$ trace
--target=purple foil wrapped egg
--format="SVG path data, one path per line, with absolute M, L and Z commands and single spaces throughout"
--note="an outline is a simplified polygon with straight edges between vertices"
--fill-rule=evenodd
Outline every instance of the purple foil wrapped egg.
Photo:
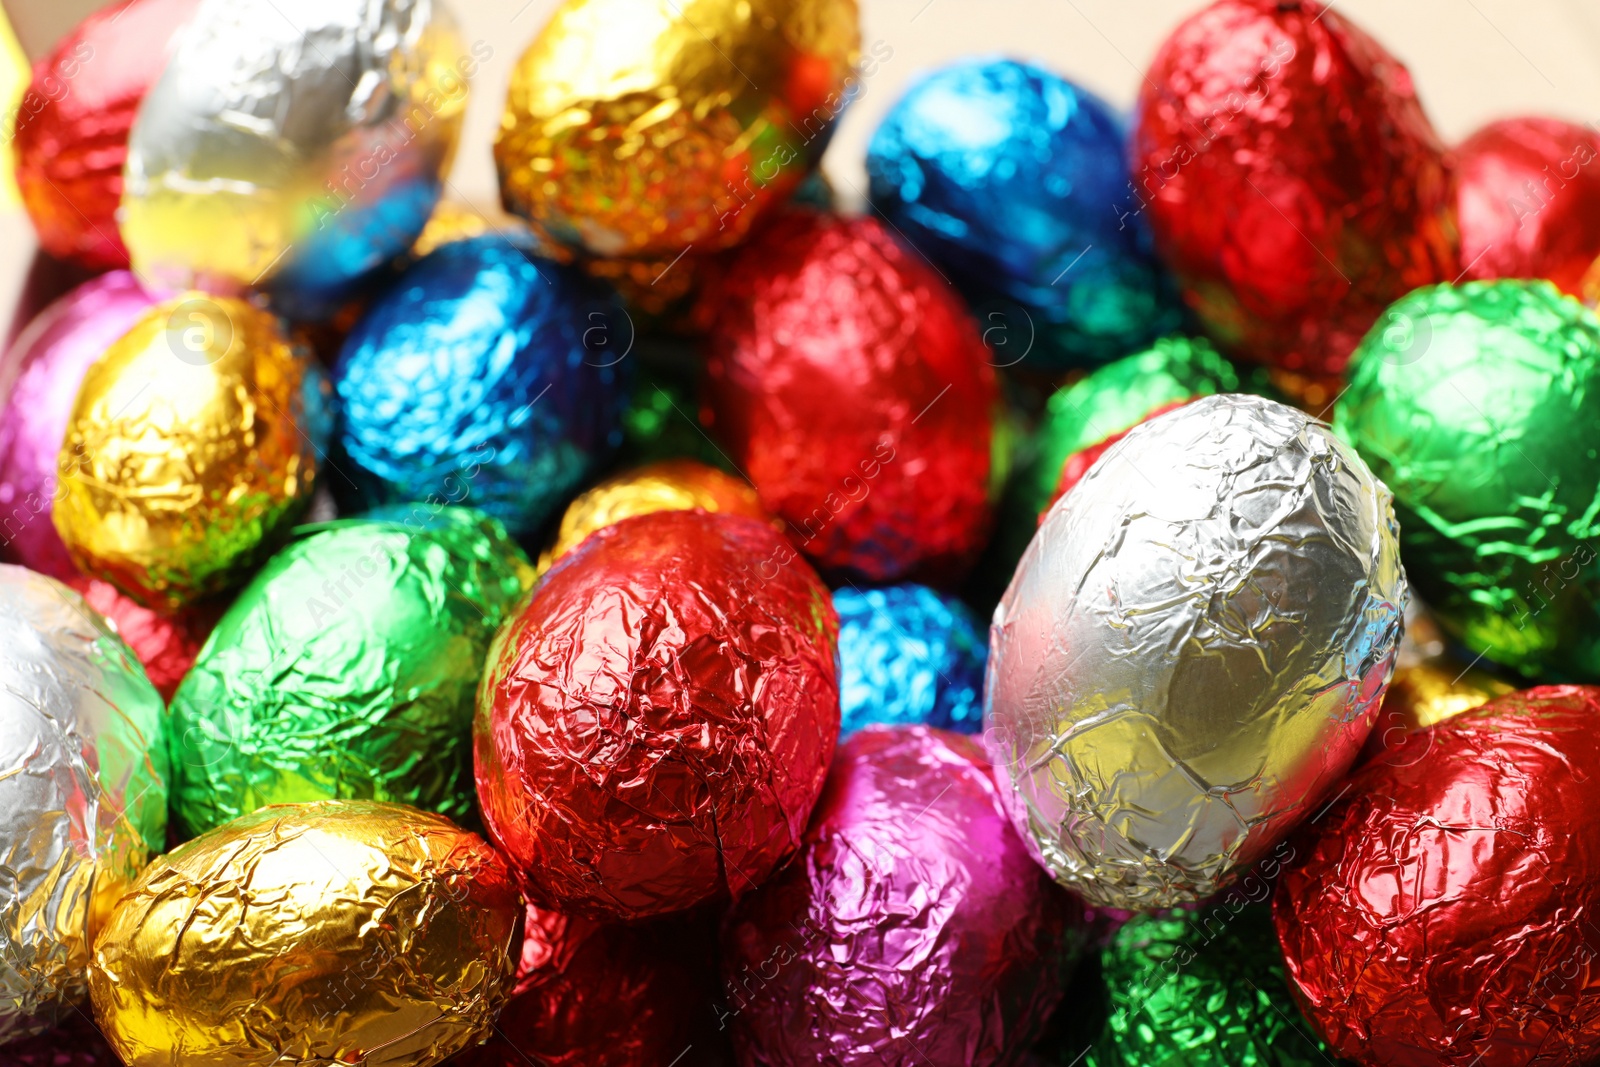
M 64 580 L 78 574 L 51 521 L 59 457 L 69 417 L 86 369 L 157 300 L 128 271 L 119 270 L 94 278 L 49 305 L 21 332 L 0 364 L 0 384 L 15 375 L 9 396 L 0 395 L 0 558 L 8 558 L 37 571 Z
M 1031 857 L 1002 812 L 994 779 L 980 747 L 967 737 L 927 727 L 872 727 L 853 735 L 839 749 L 798 857 L 734 908 L 724 928 L 725 1026 L 730 1026 L 743 1067 L 960 1064 L 972 1067 L 1013 1063 L 1032 1044 L 1060 997 L 1081 940 L 1084 911 L 1075 897 L 1055 886 Z

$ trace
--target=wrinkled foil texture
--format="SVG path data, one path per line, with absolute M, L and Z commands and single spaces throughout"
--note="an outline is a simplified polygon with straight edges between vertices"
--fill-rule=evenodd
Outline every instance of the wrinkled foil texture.
M 553 567 L 496 637 L 480 691 L 474 729 L 478 794 L 485 822 L 539 907 L 598 918 L 640 918 L 750 891 L 795 850 L 820 791 L 838 738 L 837 621 L 827 590 L 794 549 L 769 526 L 752 520 L 697 511 L 663 511 L 630 518 L 593 534 Z
M 342 408 L 341 442 L 362 500 L 368 504 L 414 501 L 475 506 L 503 522 L 516 537 L 530 534 L 549 518 L 621 439 L 618 423 L 626 392 L 625 327 L 613 298 L 571 269 L 538 257 L 532 244 L 500 234 L 447 243 L 406 271 L 359 321 L 345 342 L 333 374 Z
M 1369 737 L 1363 756 L 1364 762 L 1406 744 L 1409 733 L 1447 720 L 1513 691 L 1513 686 L 1474 666 L 1440 655 L 1418 663 L 1398 665 L 1384 697 L 1379 716 Z
M 236 584 L 281 539 L 310 502 L 319 458 L 330 431 L 330 397 L 326 379 L 307 353 L 287 341 L 276 318 L 244 301 L 189 293 L 152 306 L 84 374 L 61 448 L 57 499 L 51 515 L 58 533 L 82 572 L 106 580 L 146 606 L 175 610 Z
M 742 249 L 718 285 L 708 290 L 703 308 L 714 328 L 707 341 L 709 400 L 716 434 L 756 487 L 768 511 L 789 523 L 792 540 L 820 567 L 877 581 L 942 579 L 971 565 L 990 528 L 993 423 L 1000 396 L 987 351 L 963 303 L 932 268 L 874 219 L 836 217 L 798 210 L 784 214 Z
M 78 595 L 59 582 L 17 566 L 0 564 L 0 774 L 0 963 L 0 1044 L 35 1034 L 75 1017 L 74 1006 L 85 997 L 90 947 L 112 899 L 165 844 L 168 774 L 161 700 L 122 641 Z
M 1131 431 L 1131 428 L 1113 434 L 1098 442 L 1070 455 L 1062 467 L 1060 480 L 1050 503 L 1051 507 L 1075 487 L 1088 473 L 1100 458 Z M 1188 400 L 1179 400 L 1161 406 L 1150 412 L 1141 422 L 1158 417 L 1186 404 Z M 1041 525 L 1048 514 L 1048 508 L 1038 517 Z
M 220 605 L 209 603 L 173 614 L 157 612 L 142 606 L 106 582 L 78 575 L 66 580 L 66 584 L 84 598 L 85 602 L 104 618 L 128 646 L 144 669 L 146 675 L 165 701 L 170 702 L 179 685 L 193 665 L 206 639 L 214 628 L 220 615 Z
M 1279 842 L 1349 768 L 1373 725 L 1393 664 L 1408 595 L 1388 491 L 1324 425 L 1293 409 L 1252 396 L 1205 397 L 1138 427 L 1103 456 L 1081 483 L 1048 514 L 994 616 L 986 694 L 985 735 L 996 768 L 1010 780 L 1004 794 L 1016 828 L 1056 878 L 1093 904 L 1140 910 L 1207 898 Z
M 867 159 L 871 203 L 913 245 L 959 281 L 976 309 L 1001 312 L 1009 301 L 1025 313 L 1014 324 L 1017 350 L 1029 341 L 1028 362 L 1047 366 L 1105 362 L 1133 351 L 1182 324 L 1181 302 L 1154 256 L 1145 217 L 1115 206 L 1127 199 L 1129 182 L 1123 125 L 1110 106 L 1092 93 L 1038 67 L 1005 59 L 965 59 L 941 68 L 915 82 L 884 119 L 871 139 Z
M 475 809 L 470 742 L 475 695 L 494 631 L 524 590 L 518 567 L 528 563 L 498 522 L 470 509 L 444 508 L 416 523 L 354 519 L 313 528 L 274 556 L 233 603 L 175 698 L 171 711 L 174 775 L 172 809 L 180 834 L 192 837 L 266 805 L 324 799 L 399 801 L 461 821 Z
M 725 922 L 723 967 L 735 1045 L 745 1066 L 967 1064 L 976 1067 L 1014 1063 L 1037 1036 L 1059 999 L 1077 949 L 1083 913 L 1077 899 L 1053 886 L 1006 824 L 995 783 L 978 744 L 956 734 L 919 727 L 869 727 L 842 744 L 799 857 L 736 907 Z
M 1442 627 L 1477 654 L 1533 677 L 1600 678 L 1600 459 L 1573 435 L 1600 420 L 1600 319 L 1546 282 L 1494 281 L 1425 289 L 1398 301 L 1356 353 L 1347 390 L 1335 407 L 1334 425 L 1393 490 L 1408 572 Z
M 32 79 L 16 111 L 14 141 L 17 185 L 42 247 L 52 255 L 98 270 L 128 267 L 129 257 L 120 235 L 116 213 L 121 200 L 129 134 L 140 105 L 172 53 L 178 31 L 193 16 L 200 0 L 121 0 L 90 15 L 35 64 Z
M 984 669 L 988 653 L 986 636 L 969 609 L 958 599 L 921 585 L 907 584 L 874 589 L 840 588 L 832 596 L 839 619 L 839 680 L 842 736 L 847 736 L 871 724 L 920 724 L 972 735 L 981 728 Z
M 122 235 L 140 277 L 169 289 L 200 288 L 232 295 L 258 285 L 270 291 L 296 314 L 319 316 L 336 310 L 357 280 L 407 250 L 428 221 L 456 144 L 467 99 L 467 78 L 475 69 L 441 0 L 277 0 L 260 4 L 202 0 L 172 59 L 146 97 L 129 137 L 121 215 Z
M 1458 273 L 1454 191 L 1442 144 L 1423 112 L 1406 67 L 1334 8 L 1311 0 L 1219 0 L 1180 25 L 1161 47 L 1147 72 L 1136 110 L 1130 154 L 1133 179 L 1126 209 L 1147 215 L 1158 249 L 1178 279 L 1190 306 L 1224 349 L 1290 370 L 1325 376 L 1339 374 L 1354 347 L 1389 303 L 1416 287 L 1454 278 Z
M 1277 929 L 1299 1001 L 1337 1055 L 1371 1067 L 1536 1067 L 1591 1062 L 1600 1052 L 1600 936 L 1593 919 L 1600 902 L 1600 841 L 1593 815 L 1600 803 L 1599 689 L 1580 686 L 1545 686 L 1511 694 L 1411 736 L 1402 747 L 1363 769 L 1340 802 L 1293 840 L 1299 858 L 1280 881 L 1274 901 Z
M 121 897 L 95 951 L 89 982 L 97 1021 L 127 1067 L 264 1067 L 285 1063 L 352 1063 L 381 1067 L 428 1067 L 485 1038 L 511 987 L 521 906 L 505 863 L 484 840 L 435 815 L 399 805 L 359 801 L 324 801 L 268 808 L 234 821 L 156 859 Z
M 1600 138 L 1590 127 L 1546 117 L 1520 117 L 1494 122 L 1475 132 L 1455 149 L 1462 276 L 1472 281 L 1502 278 L 1549 279 L 1568 295 L 1581 296 L 1583 278 L 1600 253 L 1600 167 L 1590 166 L 1600 158 Z
M 864 85 L 857 64 L 861 36 L 855 0 L 568 0 L 555 11 L 514 68 L 495 149 L 503 202 L 549 240 L 594 257 L 662 258 L 662 267 L 691 248 L 706 254 L 742 242 L 760 216 L 793 193 L 827 145 L 835 118 Z
M 4 360 L 17 376 L 0 412 L 0 538 L 7 556 L 35 570 L 65 581 L 78 573 L 52 522 L 61 446 L 84 373 L 156 301 L 129 272 L 113 271 L 80 285 L 42 310 L 18 336 Z

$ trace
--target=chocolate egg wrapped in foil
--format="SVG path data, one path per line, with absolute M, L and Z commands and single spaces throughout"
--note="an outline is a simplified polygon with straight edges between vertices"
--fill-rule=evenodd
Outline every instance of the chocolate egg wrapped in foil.
M 970 734 L 981 728 L 983 679 L 987 650 L 986 635 L 962 601 L 919 584 L 904 584 L 865 590 L 850 586 L 834 590 L 833 603 L 839 617 L 839 679 L 842 735 L 847 736 L 871 724 L 919 724 Z
M 1273 904 L 1277 928 L 1297 998 L 1336 1056 L 1372 1067 L 1499 1067 L 1588 1063 L 1600 1055 L 1600 833 L 1593 816 L 1600 803 L 1600 736 L 1593 727 L 1600 710 L 1600 690 L 1584 686 L 1545 686 L 1514 693 L 1410 736 L 1403 746 L 1361 770 L 1337 804 L 1293 840 L 1298 856 L 1280 880 Z
M 842 744 L 797 858 L 734 908 L 725 922 L 723 967 L 734 1040 L 742 1064 L 770 1067 L 947 1064 L 996 1065 L 1014 1063 L 1032 1043 L 1059 1000 L 1076 950 L 1083 914 L 1077 899 L 1053 886 L 1008 828 L 994 779 L 977 743 L 960 735 L 920 727 L 869 727 Z
M 1334 426 L 1394 491 L 1408 573 L 1444 630 L 1476 654 L 1532 677 L 1600 678 L 1600 456 L 1579 429 L 1600 420 L 1600 319 L 1547 282 L 1505 280 L 1423 289 L 1397 302 L 1363 343 L 1351 363 L 1349 387 L 1335 407 Z
M 740 251 L 719 283 L 706 292 L 700 312 L 714 327 L 707 340 L 708 399 L 715 433 L 755 486 L 767 511 L 789 524 L 794 541 L 823 571 L 858 575 L 875 582 L 903 579 L 944 580 L 971 565 L 988 535 L 994 486 L 993 428 L 1000 397 L 989 353 L 963 303 L 932 268 L 873 218 L 844 218 L 795 209 L 776 220 Z
M 1180 25 L 1163 43 L 1146 74 L 1136 110 L 1131 148 L 1132 186 L 1117 209 L 1147 218 L 1158 250 L 1179 281 L 1188 304 L 1225 350 L 1314 377 L 1338 375 L 1356 344 L 1390 303 L 1414 288 L 1458 275 L 1455 194 L 1443 146 L 1421 107 L 1405 66 L 1334 7 L 1314 0 L 1218 0 Z
M 487 827 L 522 878 L 529 900 L 543 908 L 599 918 L 639 918 L 742 895 L 758 885 L 797 848 L 838 739 L 837 622 L 826 587 L 773 527 L 747 518 L 696 511 L 660 511 L 623 520 L 590 536 L 551 568 L 497 635 L 479 693 L 474 732 L 478 796 Z
M 673 258 L 692 249 L 707 253 L 739 243 L 763 213 L 786 199 L 806 176 L 830 138 L 834 119 L 864 87 L 857 63 L 861 34 L 856 0 L 685 0 L 566 0 L 555 11 L 515 67 L 495 148 L 503 201 L 548 240 L 594 257 Z
M 179 685 L 193 665 L 206 639 L 214 627 L 220 614 L 219 606 L 208 603 L 172 614 L 154 611 L 139 604 L 107 582 L 78 575 L 66 580 L 66 584 L 84 598 L 85 602 L 107 620 L 137 658 L 147 677 L 165 701 L 170 702 Z
M 1441 656 L 1419 663 L 1398 665 L 1385 695 L 1378 719 L 1369 737 L 1363 761 L 1404 745 L 1410 733 L 1445 721 L 1513 691 L 1514 687 L 1474 665 L 1459 663 L 1448 657 Z
M 148 282 L 172 289 L 197 288 L 235 295 L 250 287 L 265 288 L 297 315 L 320 316 L 336 310 L 361 278 L 409 249 L 428 221 L 456 145 L 476 57 L 467 53 L 443 0 L 202 0 L 174 55 L 142 104 L 128 143 L 120 226 L 135 269 Z
M 35 65 L 33 77 L 16 110 L 14 141 L 17 185 L 42 246 L 49 254 L 99 270 L 128 267 L 128 253 L 121 240 L 116 213 L 121 200 L 128 139 L 140 104 L 171 56 L 179 31 L 194 14 L 200 0 L 121 0 L 92 13 Z
M 52 513 L 57 495 L 57 476 L 61 447 L 84 374 L 157 300 L 127 271 L 114 271 L 84 283 L 43 309 L 17 337 L 4 361 L 17 374 L 0 410 L 0 542 L 5 555 L 37 571 L 65 580 L 79 573 L 53 525 Z
M 506 235 L 488 235 L 443 245 L 411 267 L 363 316 L 346 340 L 333 373 L 343 415 L 339 441 L 364 504 L 419 501 L 477 507 L 504 523 L 515 537 L 533 533 L 620 441 L 618 421 L 625 396 L 629 323 L 612 296 L 572 269 L 538 257 L 532 243 Z
M 89 984 L 99 1026 L 128 1067 L 166 1067 L 177 1063 L 252 1067 L 296 1063 L 360 1062 L 377 1067 L 429 1067 L 486 1038 L 511 987 L 521 906 L 505 863 L 484 840 L 443 818 L 400 805 L 360 801 L 324 801 L 267 808 L 224 825 L 155 860 L 119 898 L 95 949 Z
M 1133 207 L 1116 207 L 1128 199 L 1129 181 L 1123 124 L 1106 102 L 1081 87 L 1030 64 L 994 58 L 959 60 L 919 79 L 890 110 L 871 139 L 867 160 L 872 205 L 907 241 L 958 280 L 981 315 L 1018 306 L 1034 344 L 1025 356 L 1031 364 L 1096 363 L 1119 357 L 1180 326 L 1183 312 L 1175 290 L 1154 257 L 1146 221 Z
M 1051 507 L 1075 487 L 1088 473 L 1100 458 L 1131 431 L 1131 428 L 1117 432 L 1092 445 L 1071 454 L 1062 468 L 1060 480 L 1050 503 Z M 1188 400 L 1178 400 L 1154 409 L 1141 422 L 1158 417 L 1186 404 Z M 1049 508 L 1039 516 L 1039 521 L 1043 523 Z
M 1295 410 L 1254 396 L 1226 395 L 1203 398 L 1139 426 L 1111 449 L 1045 519 L 994 616 L 985 703 L 985 734 L 1016 829 L 1057 879 L 1095 904 L 1141 911 L 1209 897 L 1278 843 L 1346 773 L 1373 725 L 1393 664 L 1408 596 L 1389 493 L 1354 452 L 1322 424 Z
M 272 558 L 229 608 L 176 696 L 171 709 L 174 819 L 182 836 L 197 835 L 265 805 L 325 799 L 367 799 L 405 803 L 461 820 L 475 809 L 470 744 L 475 693 L 496 627 L 522 593 L 526 559 L 498 522 L 470 509 L 440 508 L 424 522 L 347 520 L 311 528 Z
M 75 1005 L 85 997 L 90 950 L 116 895 L 165 844 L 168 766 L 162 701 L 124 643 L 77 594 L 55 580 L 17 566 L 0 564 L 0 766 L 0 849 L 6 872 L 0 891 L 0 1044 L 38 1033 L 75 1016 Z
M 330 429 L 329 390 L 325 376 L 305 351 L 289 343 L 276 317 L 244 301 L 187 293 L 153 306 L 85 372 L 61 447 L 58 491 L 52 519 L 63 542 L 82 571 L 110 582 L 146 606 L 175 610 L 239 582 L 284 536 L 309 503 L 319 460 Z

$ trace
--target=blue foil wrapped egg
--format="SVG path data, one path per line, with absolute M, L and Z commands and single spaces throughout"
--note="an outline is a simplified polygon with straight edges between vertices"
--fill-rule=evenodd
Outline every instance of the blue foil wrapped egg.
M 955 279 L 972 301 L 998 362 L 1057 367 L 1100 363 L 1124 355 L 1183 324 L 1175 290 L 1154 257 L 1151 239 L 1131 195 L 1123 124 L 1109 106 L 1093 94 L 1036 66 L 1002 59 L 972 59 L 951 64 L 919 80 L 890 111 L 872 138 L 867 159 L 872 204 L 916 247 Z
M 626 356 L 632 344 L 631 325 L 614 295 L 568 267 L 540 257 L 530 240 L 493 234 L 443 245 L 411 266 L 351 330 L 335 367 L 335 383 L 342 403 L 341 464 L 362 508 L 409 501 L 476 507 L 498 519 L 516 536 L 532 534 L 621 442 L 620 416 L 626 399 Z
M 848 586 L 835 591 L 833 598 L 839 621 L 841 736 L 847 736 L 870 724 L 922 724 L 965 733 L 976 733 L 981 725 L 984 672 L 987 656 L 987 636 L 968 608 L 957 599 L 921 585 L 907 584 L 863 590 Z

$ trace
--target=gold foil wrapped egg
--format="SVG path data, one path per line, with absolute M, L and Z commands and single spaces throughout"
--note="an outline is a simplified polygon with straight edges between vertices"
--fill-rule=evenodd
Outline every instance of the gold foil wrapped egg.
M 861 89 L 857 0 L 565 0 L 522 57 L 513 74 L 495 151 L 504 203 L 547 238 L 593 257 L 674 258 L 692 249 L 699 254 L 738 244 L 763 211 L 789 197 L 815 163 L 841 110 Z
M 155 305 L 86 372 L 69 422 L 60 461 L 59 489 L 52 520 L 79 568 L 112 583 L 148 607 L 176 609 L 237 582 L 274 547 L 310 501 L 316 466 L 328 434 L 330 391 L 322 371 L 286 339 L 276 317 L 246 302 L 191 293 Z
M 486 1038 L 511 986 L 521 906 L 506 865 L 484 840 L 439 817 L 400 805 L 358 801 L 325 801 L 265 808 L 215 829 L 152 862 L 120 899 L 97 941 L 88 979 L 96 1017 L 109 1043 L 129 1067 L 253 1067 L 257 1065 L 361 1063 L 364 1067 L 428 1067 Z

